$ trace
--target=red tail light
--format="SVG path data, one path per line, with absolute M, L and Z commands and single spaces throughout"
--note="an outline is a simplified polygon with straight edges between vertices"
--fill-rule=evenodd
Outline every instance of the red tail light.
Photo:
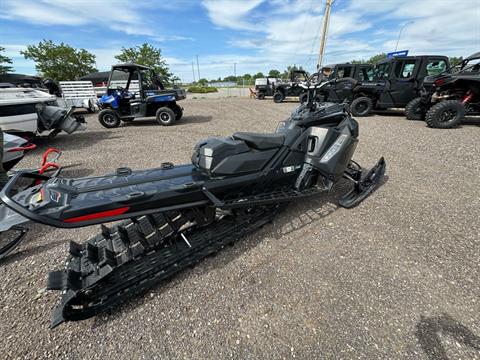
M 440 86 L 444 84 L 445 83 L 445 79 L 441 78 L 442 79 L 438 79 L 434 81 L 434 85 L 436 86 Z

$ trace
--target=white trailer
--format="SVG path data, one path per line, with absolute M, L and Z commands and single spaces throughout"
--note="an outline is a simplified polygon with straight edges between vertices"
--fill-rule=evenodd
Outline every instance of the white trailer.
M 97 96 L 94 89 L 93 85 L 91 81 L 59 81 L 60 89 L 63 97 L 57 99 L 58 104 L 65 107 L 83 108 L 87 109 L 87 111 L 91 113 L 95 112 L 97 100 Z

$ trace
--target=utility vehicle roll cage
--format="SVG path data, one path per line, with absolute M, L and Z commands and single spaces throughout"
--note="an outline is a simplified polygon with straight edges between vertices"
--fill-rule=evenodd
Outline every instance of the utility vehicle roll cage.
M 127 63 L 121 64 L 113 65 L 110 73 L 107 88 L 107 92 L 112 89 L 116 90 L 118 86 L 111 86 L 116 81 L 121 81 L 125 79 L 113 79 L 116 70 L 129 74 L 126 80 L 126 86 L 122 88 L 128 91 L 133 80 L 138 80 L 140 94 L 144 90 L 158 90 L 156 89 L 145 89 L 143 85 L 145 82 L 145 80 L 150 80 L 151 85 L 155 85 L 159 90 L 165 90 L 164 85 L 159 77 L 152 68 L 145 66 L 133 63 Z M 136 72 L 138 79 L 133 78 Z

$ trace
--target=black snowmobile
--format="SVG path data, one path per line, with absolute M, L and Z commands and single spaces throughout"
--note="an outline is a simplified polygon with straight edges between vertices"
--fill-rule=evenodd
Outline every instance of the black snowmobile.
M 358 124 L 349 114 L 345 104 L 314 103 L 315 89 L 310 89 L 310 100 L 294 111 L 289 119 L 281 124 L 275 133 L 265 134 L 238 132 L 229 137 L 204 139 L 195 146 L 191 164 L 175 166 L 164 162 L 159 168 L 137 171 L 121 168 L 107 176 L 72 179 L 27 173 L 17 173 L 0 194 L 5 205 L 28 220 L 56 227 L 72 228 L 123 220 L 110 228 L 102 224 L 100 234 L 81 244 L 72 241 L 64 270 L 49 273 L 48 289 L 62 290 L 62 299 L 54 312 L 52 327 L 66 321 L 86 319 L 108 309 L 166 279 L 180 270 L 193 265 L 209 255 L 271 221 L 283 202 L 288 202 L 327 191 L 342 178 L 350 179 L 354 187 L 339 200 L 340 205 L 349 208 L 358 204 L 381 184 L 385 169 L 383 157 L 364 175 L 360 166 L 351 159 L 358 141 Z M 42 183 L 13 195 L 10 190 L 24 177 L 41 180 Z

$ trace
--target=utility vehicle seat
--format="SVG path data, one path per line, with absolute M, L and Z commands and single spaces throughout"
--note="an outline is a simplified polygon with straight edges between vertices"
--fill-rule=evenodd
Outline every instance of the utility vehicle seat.
M 285 136 L 284 134 L 279 134 L 275 133 L 269 134 L 265 134 L 245 132 L 237 132 L 233 134 L 233 138 L 237 140 L 243 140 L 247 145 L 251 147 L 259 150 L 263 150 L 281 147 L 284 144 Z

